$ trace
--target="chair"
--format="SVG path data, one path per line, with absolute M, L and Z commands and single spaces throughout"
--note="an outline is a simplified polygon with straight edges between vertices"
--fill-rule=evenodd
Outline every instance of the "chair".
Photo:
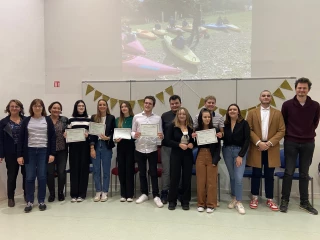
M 279 177 L 277 178 L 278 196 L 278 202 L 280 202 L 280 179 L 283 179 L 284 177 L 284 172 L 275 172 L 274 176 Z M 280 150 L 280 158 L 281 164 L 280 168 L 285 169 L 286 167 L 285 162 L 284 149 Z M 309 181 L 311 181 L 311 195 L 312 207 L 314 204 L 314 192 L 313 177 L 309 176 Z M 293 175 L 293 180 L 299 180 L 299 172 L 295 172 Z M 299 157 L 298 155 L 296 162 L 296 168 L 299 168 Z
M 161 146 L 158 146 L 157 150 L 158 156 L 157 164 L 160 165 L 158 164 L 162 164 L 161 159 Z M 158 167 L 157 168 L 157 177 L 159 178 L 163 177 L 162 176 L 163 169 Z M 148 177 L 149 193 L 151 189 L 151 181 L 150 172 L 148 169 Z
M 221 194 L 220 179 L 220 174 L 219 172 L 217 177 L 218 185 L 218 200 L 220 203 L 221 198 Z M 191 151 L 193 151 L 193 157 L 194 165 L 196 165 L 196 160 L 198 152 L 198 148 L 195 148 Z M 192 175 L 196 176 L 196 170 L 194 167 L 192 170 Z
M 110 196 L 111 198 L 113 193 L 112 190 L 112 185 L 113 187 L 112 183 L 113 181 L 112 179 L 114 175 L 115 179 L 115 191 L 117 191 L 117 182 L 119 174 L 118 166 L 118 162 L 116 158 L 116 167 L 115 167 L 111 170 L 110 185 Z M 139 171 L 137 167 L 135 167 L 134 172 L 134 197 L 136 197 L 136 175 L 138 172 Z

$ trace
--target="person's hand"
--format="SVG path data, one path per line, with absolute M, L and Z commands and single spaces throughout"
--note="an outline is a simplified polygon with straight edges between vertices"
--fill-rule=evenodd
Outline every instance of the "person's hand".
M 67 138 L 67 133 L 65 131 L 63 134 L 64 139 L 65 138 Z
M 216 135 L 218 138 L 222 138 L 223 136 L 222 132 L 217 133 Z
M 140 132 L 135 132 L 134 138 L 136 139 L 140 138 L 141 134 Z
M 107 136 L 106 136 L 103 134 L 101 134 L 100 136 L 100 140 L 101 139 L 105 141 L 107 141 L 111 138 Z
M 96 159 L 96 152 L 94 148 L 91 148 L 90 150 L 90 154 L 91 158 Z
M 4 158 L 0 158 L 0 163 L 3 163 L 1 162 L 5 159 Z
M 19 165 L 24 165 L 24 161 L 23 157 L 19 157 L 18 159 L 17 157 L 17 163 L 18 161 Z
M 158 138 L 163 139 L 163 133 L 158 133 L 157 136 L 158 134 Z
M 214 167 L 216 167 L 216 165 L 214 164 L 211 165 Z
M 51 155 L 49 157 L 48 163 L 52 163 L 54 161 L 55 157 Z
M 193 145 L 194 144 L 190 143 L 186 146 L 190 149 L 193 149 Z
M 242 165 L 242 157 L 238 156 L 236 159 L 236 166 L 239 167 Z
M 259 152 L 260 151 L 264 151 L 268 149 L 270 147 L 264 142 L 260 142 L 258 145 Z
M 192 138 L 196 138 L 197 137 L 197 133 L 193 132 L 192 134 Z
M 179 146 L 182 150 L 185 150 L 189 147 L 185 144 L 180 143 Z
M 116 141 L 114 142 L 119 143 L 121 140 L 121 138 L 119 138 L 114 140 Z
M 85 137 L 86 139 L 89 135 L 87 131 L 85 133 Z

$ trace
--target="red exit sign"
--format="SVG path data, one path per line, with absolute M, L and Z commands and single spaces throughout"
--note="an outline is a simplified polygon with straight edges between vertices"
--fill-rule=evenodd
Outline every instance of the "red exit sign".
M 54 87 L 60 87 L 60 81 L 54 81 Z

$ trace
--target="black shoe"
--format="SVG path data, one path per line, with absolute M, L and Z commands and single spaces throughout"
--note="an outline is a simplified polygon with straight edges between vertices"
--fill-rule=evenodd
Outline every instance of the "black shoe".
M 8 207 L 14 207 L 15 206 L 15 202 L 14 199 L 8 199 Z
M 26 208 L 25 206 L 24 212 L 27 213 L 31 212 L 31 211 L 33 207 L 33 203 L 29 202 L 28 201 Z
M 42 211 L 46 210 L 47 207 L 46 207 L 45 203 L 40 203 L 39 206 L 39 210 Z
M 64 201 L 65 199 L 65 197 L 63 193 L 58 193 L 58 200 L 60 201 Z
M 175 210 L 177 204 L 173 202 L 169 202 L 168 207 L 169 210 Z
M 288 209 L 288 207 L 289 201 L 282 199 L 281 201 L 280 208 L 280 212 L 286 213 Z
M 55 196 L 54 195 L 50 195 L 48 198 L 48 202 L 53 202 L 55 200 Z
M 305 202 L 300 202 L 300 209 L 304 210 L 309 213 L 314 215 L 318 215 L 318 211 L 314 208 L 312 206 L 309 201 L 303 201 Z
M 184 204 L 183 206 L 182 204 L 182 209 L 185 210 L 189 210 L 190 209 L 189 204 Z
M 161 202 L 164 204 L 167 204 L 168 202 L 168 191 L 167 190 L 163 190 L 161 193 L 161 197 L 159 198 L 161 198 Z

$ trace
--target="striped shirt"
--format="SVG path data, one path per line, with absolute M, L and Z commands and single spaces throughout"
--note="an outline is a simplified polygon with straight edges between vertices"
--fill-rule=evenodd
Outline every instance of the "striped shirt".
M 47 146 L 48 141 L 47 130 L 48 132 L 47 122 L 45 118 L 46 117 L 34 118 L 32 116 L 27 126 L 28 130 L 28 147 L 39 148 L 46 148 Z
M 224 127 L 224 119 L 222 115 L 218 113 L 214 112 L 212 114 L 212 121 L 213 125 L 215 128 L 219 128 L 220 129 Z M 197 114 L 194 119 L 193 122 L 193 126 L 195 130 L 198 126 L 198 118 L 199 114 Z
M 89 124 L 91 121 L 91 116 L 87 116 L 89 117 L 70 117 L 68 123 L 68 127 L 69 129 L 84 128 L 87 130 L 89 130 Z

